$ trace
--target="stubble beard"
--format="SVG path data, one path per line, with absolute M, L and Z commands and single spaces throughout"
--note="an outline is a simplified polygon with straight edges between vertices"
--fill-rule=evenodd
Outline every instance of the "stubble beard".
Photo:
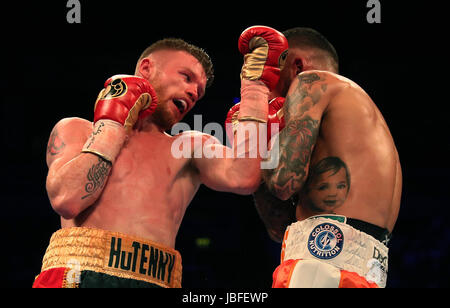
M 171 129 L 177 122 L 169 108 L 171 101 L 166 99 L 164 100 L 159 100 L 160 97 L 164 99 L 165 95 L 164 94 L 164 90 L 156 79 L 152 83 L 153 88 L 154 88 L 158 98 L 158 104 L 156 108 L 154 113 L 147 119 L 152 122 L 166 131 Z

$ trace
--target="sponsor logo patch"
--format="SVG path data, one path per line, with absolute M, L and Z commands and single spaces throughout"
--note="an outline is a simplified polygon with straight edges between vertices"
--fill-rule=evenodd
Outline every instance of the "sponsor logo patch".
M 319 259 L 326 260 L 334 258 L 339 255 L 342 250 L 344 241 L 344 237 L 343 233 L 340 228 L 335 225 L 331 223 L 323 223 L 315 227 L 310 234 L 308 240 L 308 249 L 311 254 Z

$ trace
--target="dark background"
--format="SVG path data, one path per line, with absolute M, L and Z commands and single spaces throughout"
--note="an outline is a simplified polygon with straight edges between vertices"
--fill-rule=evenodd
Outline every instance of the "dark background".
M 45 155 L 48 137 L 52 128 L 60 118 L 73 116 L 92 119 L 93 103 L 105 80 L 112 75 L 121 73 L 132 74 L 139 54 L 154 41 L 167 37 L 179 37 L 203 48 L 209 53 L 215 65 L 215 82 L 185 121 L 193 128 L 193 114 L 202 114 L 204 126 L 210 122 L 222 123 L 235 97 L 239 96 L 239 75 L 242 59 L 237 48 L 238 37 L 245 28 L 260 24 L 274 27 L 281 31 L 298 26 L 312 27 L 327 37 L 336 48 L 340 57 L 341 74 L 360 84 L 373 99 L 385 117 L 397 145 L 403 169 L 404 185 L 401 209 L 390 247 L 388 287 L 449 287 L 450 233 L 447 222 L 449 211 L 449 171 L 448 156 L 450 152 L 447 121 L 445 76 L 436 73 L 443 68 L 445 35 L 441 37 L 438 13 L 442 8 L 419 2 L 393 3 L 381 0 L 381 24 L 367 24 L 367 1 L 317 1 L 313 4 L 303 1 L 247 2 L 202 2 L 180 2 L 157 4 L 153 1 L 81 1 L 81 24 L 68 24 L 66 20 L 66 1 L 47 3 L 41 0 L 1 6 L 2 45 L 0 95 L 1 99 L 2 143 L 1 228 L 2 286 L 29 288 L 40 270 L 41 262 L 51 234 L 59 228 L 59 217 L 52 210 L 45 191 L 46 166 Z M 270 240 L 254 208 L 251 197 L 215 192 L 202 186 L 187 211 L 177 239 L 177 247 L 183 258 L 183 287 L 254 288 L 270 288 L 272 272 L 279 262 L 280 245 Z

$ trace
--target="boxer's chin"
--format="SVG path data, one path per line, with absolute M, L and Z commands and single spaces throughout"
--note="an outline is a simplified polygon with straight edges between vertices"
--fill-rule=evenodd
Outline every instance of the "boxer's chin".
M 178 122 L 176 118 L 168 108 L 164 108 L 164 106 L 163 105 L 159 105 L 151 116 L 151 120 L 157 125 L 162 128 L 166 131 L 171 129 L 173 125 L 174 125 Z

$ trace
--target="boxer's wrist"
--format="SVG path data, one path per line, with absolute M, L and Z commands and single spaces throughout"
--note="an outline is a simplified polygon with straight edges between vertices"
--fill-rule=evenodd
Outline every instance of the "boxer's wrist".
M 126 137 L 126 131 L 124 127 L 119 123 L 115 121 L 111 120 L 99 120 L 94 124 L 94 128 L 92 133 L 84 145 L 82 149 L 82 153 L 91 153 L 96 155 L 110 162 L 110 163 L 114 163 L 125 141 Z
M 253 81 L 242 79 L 241 82 L 241 100 L 239 113 L 238 120 L 240 121 L 251 120 L 266 123 L 268 116 L 268 103 L 269 90 L 263 82 L 259 81 Z

